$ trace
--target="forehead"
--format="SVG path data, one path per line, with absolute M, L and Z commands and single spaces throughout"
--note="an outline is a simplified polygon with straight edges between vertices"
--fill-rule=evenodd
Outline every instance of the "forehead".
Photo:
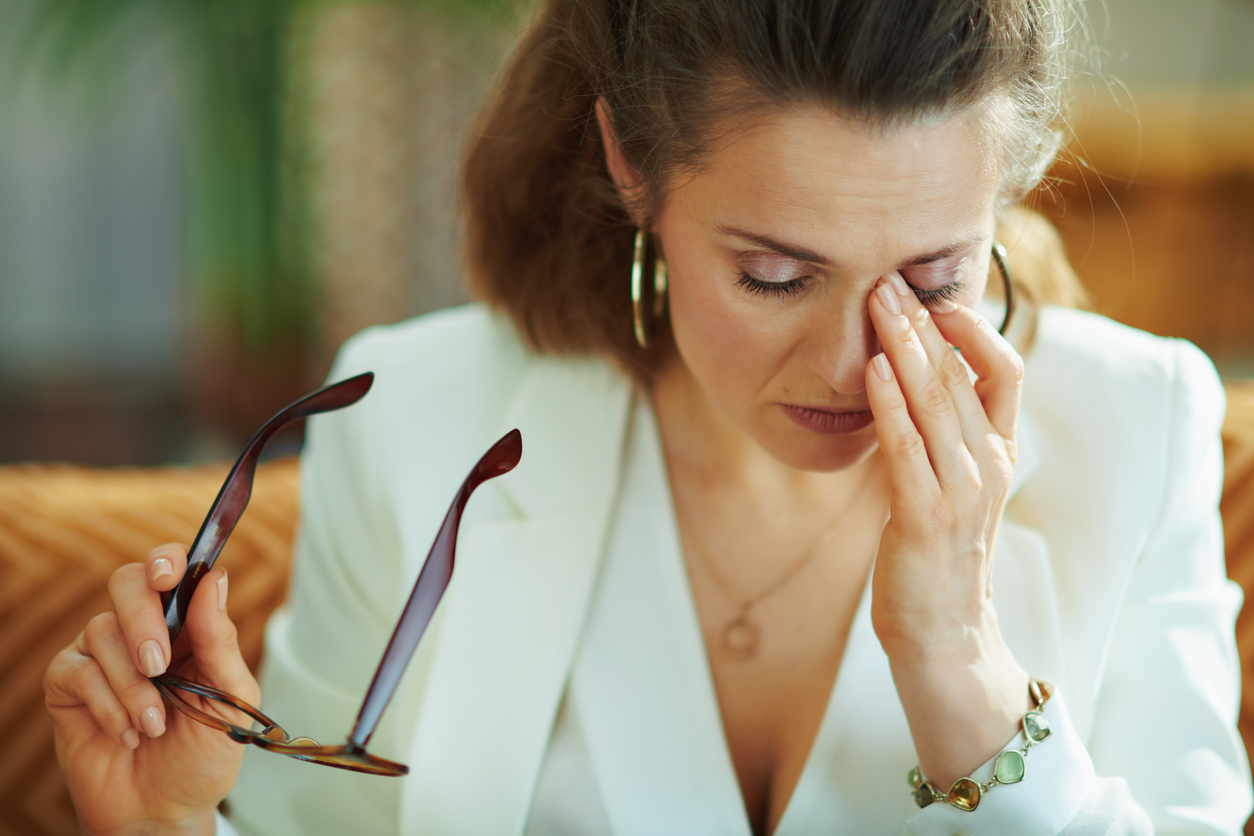
M 942 244 L 948 236 L 981 231 L 989 224 L 999 182 L 999 156 L 984 114 L 972 111 L 885 128 L 814 106 L 771 111 L 725 133 L 695 175 L 676 191 L 692 213 L 768 234 L 820 236 L 835 247 L 850 241 L 883 246 Z

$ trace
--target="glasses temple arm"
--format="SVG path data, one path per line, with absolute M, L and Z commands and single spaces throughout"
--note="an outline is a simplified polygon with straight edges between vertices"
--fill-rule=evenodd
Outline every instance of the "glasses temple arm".
M 462 513 L 471 492 L 463 486 L 447 513 L 402 614 L 385 650 L 370 686 L 364 698 L 356 721 L 349 738 L 349 745 L 364 747 L 376 729 L 383 713 L 390 701 L 451 579 L 454 563 L 454 548 Z
M 272 417 L 253 437 L 233 467 L 189 549 L 186 568 L 182 579 L 164 598 L 164 616 L 172 646 L 180 633 L 192 598 L 203 576 L 209 572 L 248 504 L 261 451 L 271 437 L 289 423 L 311 415 L 343 408 L 359 401 L 371 388 L 374 376 L 373 372 L 366 372 L 320 389 L 294 402 Z
M 472 493 L 483 482 L 512 470 L 521 458 L 522 448 L 521 434 L 515 429 L 506 434 L 481 458 L 460 488 L 446 515 L 365 696 L 348 742 L 350 746 L 364 747 L 376 729 L 383 713 L 394 694 L 411 658 L 448 586 L 454 568 L 456 540 L 462 515 Z

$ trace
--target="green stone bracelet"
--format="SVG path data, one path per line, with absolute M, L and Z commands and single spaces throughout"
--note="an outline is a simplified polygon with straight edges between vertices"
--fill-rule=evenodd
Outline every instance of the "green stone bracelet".
M 925 779 L 917 766 L 910 771 L 908 778 L 916 804 L 921 808 L 943 801 L 960 810 L 975 811 L 983 795 L 996 785 L 1017 783 L 1023 780 L 1025 773 L 1025 757 L 1033 746 L 1047 739 L 1051 734 L 1049 723 L 1041 712 L 1053 692 L 1052 684 L 1039 680 L 1029 680 L 1029 697 L 1033 706 L 1020 721 L 1025 743 L 1021 748 L 1002 751 L 995 760 L 993 778 L 982 784 L 969 777 L 963 777 L 954 782 L 947 793 L 941 793 L 937 787 Z

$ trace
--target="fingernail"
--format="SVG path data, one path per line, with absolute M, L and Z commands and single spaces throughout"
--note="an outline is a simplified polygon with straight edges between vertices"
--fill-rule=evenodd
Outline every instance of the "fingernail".
M 166 670 L 166 663 L 160 645 L 154 640 L 147 640 L 140 645 L 139 652 L 142 668 L 145 674 L 150 677 L 158 676 Z
M 165 730 L 165 725 L 158 711 L 155 707 L 148 707 L 140 714 L 140 720 L 146 734 L 151 738 L 159 737 Z
M 173 571 L 172 562 L 165 557 L 154 560 L 150 567 L 149 573 L 151 581 L 155 582 L 166 576 L 171 576 L 175 573 Z
M 886 382 L 891 380 L 892 374 L 891 367 L 884 354 L 880 353 L 873 358 L 872 363 L 875 373 L 881 380 Z
M 135 750 L 139 744 L 139 737 L 137 732 L 132 728 L 126 731 L 122 737 L 122 742 L 125 747 L 131 750 Z
M 222 576 L 217 583 L 218 591 L 218 604 L 220 611 L 225 610 L 227 600 L 228 588 L 227 574 L 224 572 Z
M 881 284 L 876 291 L 883 306 L 893 315 L 900 315 L 902 311 L 901 307 L 896 295 L 888 284 Z
M 934 313 L 945 314 L 958 310 L 958 306 L 954 301 L 947 299 L 942 299 L 932 303 L 931 308 Z
M 896 272 L 887 274 L 887 279 L 892 285 L 898 296 L 906 297 L 912 293 L 904 281 L 904 279 Z

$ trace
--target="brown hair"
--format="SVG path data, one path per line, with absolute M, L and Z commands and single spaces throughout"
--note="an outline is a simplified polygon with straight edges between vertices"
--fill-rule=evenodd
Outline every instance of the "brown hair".
M 994 100 L 1003 161 L 1002 204 L 1009 205 L 1036 185 L 1060 146 L 1059 111 L 1075 11 L 1067 0 L 547 0 L 514 52 L 468 150 L 463 175 L 470 280 L 478 296 L 505 310 L 534 349 L 557 353 L 607 353 L 638 377 L 646 378 L 664 352 L 639 349 L 633 336 L 628 274 L 637 220 L 647 228 L 677 171 L 692 169 L 710 149 L 711 132 L 728 115 L 761 107 L 814 103 L 885 127 Z M 603 96 L 624 156 L 644 183 L 642 200 L 627 208 L 611 184 L 595 115 L 597 97 Z M 1027 293 L 1039 302 L 1063 302 L 1046 282 Z

